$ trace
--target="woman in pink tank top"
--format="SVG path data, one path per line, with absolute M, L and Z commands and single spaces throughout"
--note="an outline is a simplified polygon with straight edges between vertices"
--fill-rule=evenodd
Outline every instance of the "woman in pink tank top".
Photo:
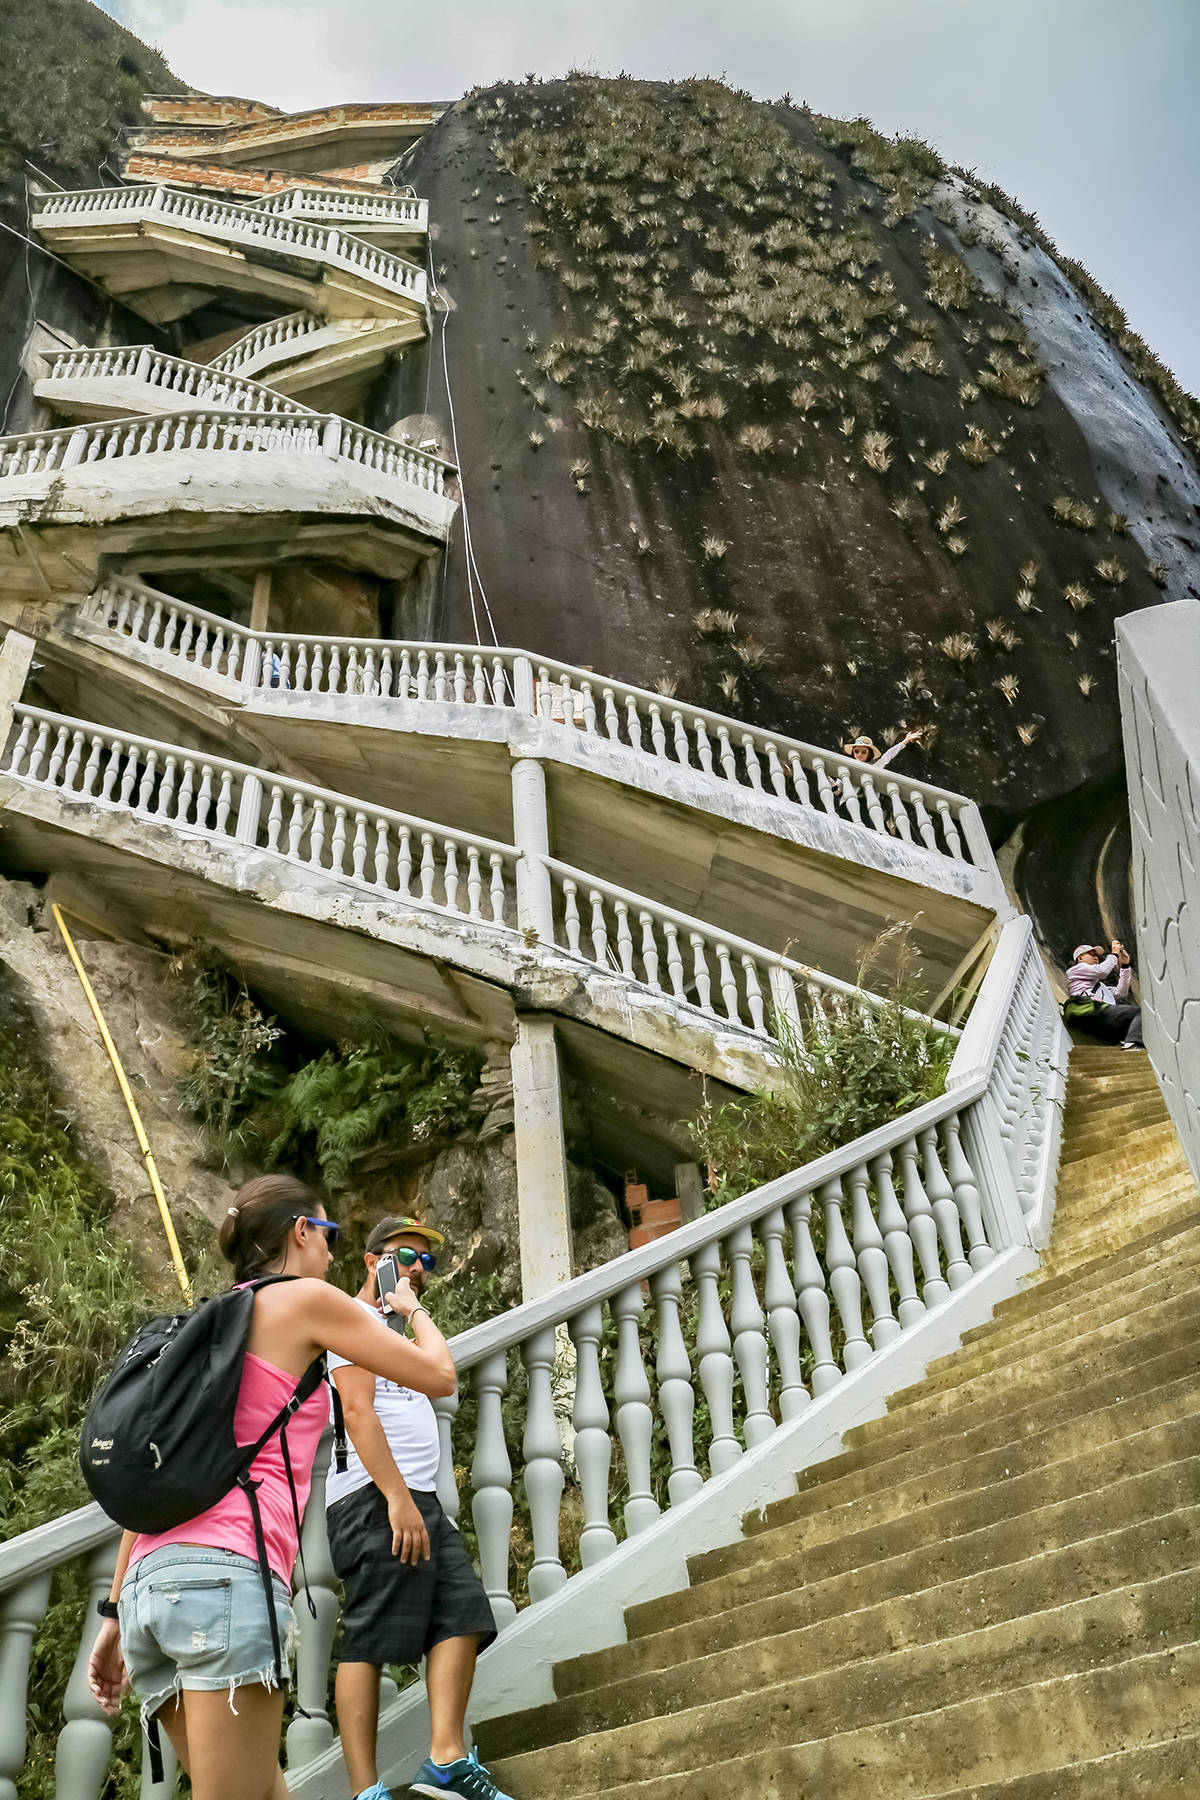
M 195 1800 L 280 1800 L 288 1793 L 278 1761 L 284 1696 L 275 1678 L 270 1621 L 248 1500 L 238 1488 L 177 1530 L 151 1536 L 123 1535 L 110 1597 L 119 1614 L 104 1618 L 89 1664 L 89 1682 L 97 1701 L 113 1716 L 128 1685 L 140 1695 L 144 1721 L 157 1717 L 190 1779 Z M 220 1230 L 220 1244 L 238 1283 L 275 1273 L 296 1278 L 263 1288 L 256 1296 L 234 1424 L 238 1443 L 253 1443 L 292 1394 L 304 1369 L 326 1349 L 392 1381 L 436 1398 L 455 1391 L 454 1366 L 444 1339 L 406 1281 L 399 1282 L 390 1309 L 411 1322 L 415 1340 L 406 1340 L 325 1280 L 338 1230 L 313 1191 L 291 1176 L 263 1176 L 242 1186 Z M 290 1578 L 298 1547 L 297 1526 L 280 1437 L 275 1435 L 252 1463 L 281 1636 L 286 1636 L 285 1662 L 291 1646 Z M 324 1384 L 289 1421 L 287 1443 L 299 1512 L 308 1498 L 317 1444 L 329 1415 Z

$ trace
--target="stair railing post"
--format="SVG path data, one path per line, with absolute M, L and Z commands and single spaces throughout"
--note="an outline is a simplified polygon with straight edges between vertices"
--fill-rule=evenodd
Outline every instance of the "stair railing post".
M 55 1791 L 60 1800 L 95 1800 L 101 1791 L 112 1750 L 112 1723 L 91 1695 L 88 1683 L 88 1665 L 96 1635 L 96 1603 L 109 1595 L 116 1559 L 116 1541 L 109 1539 L 86 1559 L 87 1594 L 80 1643 L 63 1698 L 64 1725 L 59 1735 L 55 1755 Z
M 325 1512 L 325 1486 L 332 1446 L 332 1427 L 322 1434 L 313 1468 L 311 1492 L 302 1527 L 303 1563 L 297 1562 L 297 1572 L 307 1570 L 307 1586 L 298 1586 L 293 1609 L 297 1627 L 296 1668 L 297 1712 L 286 1732 L 288 1768 L 299 1769 L 331 1747 L 334 1732 L 326 1708 L 331 1653 L 338 1615 L 336 1580 L 329 1550 Z
M 48 1607 L 52 1573 L 45 1572 L 17 1585 L 0 1597 L 0 1800 L 19 1800 L 16 1779 L 24 1765 L 27 1743 L 26 1698 L 33 1640 Z

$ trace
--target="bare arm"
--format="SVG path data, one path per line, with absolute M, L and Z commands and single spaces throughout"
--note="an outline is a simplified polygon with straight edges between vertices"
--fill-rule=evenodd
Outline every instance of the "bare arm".
M 328 1349 L 358 1367 L 433 1398 L 450 1396 L 458 1385 L 454 1365 L 446 1340 L 425 1309 L 419 1308 L 409 1283 L 400 1281 L 393 1297 L 396 1311 L 405 1316 L 414 1311 L 413 1326 L 416 1342 L 408 1341 L 344 1293 L 322 1281 L 308 1278 L 289 1284 L 289 1300 L 294 1296 L 295 1317 L 302 1321 L 317 1349 Z
M 88 1686 L 94 1698 L 108 1716 L 115 1718 L 119 1712 L 121 1698 L 129 1685 L 120 1643 L 118 1621 L 103 1619 L 88 1664 Z M 127 1530 L 122 1533 L 109 1597 L 113 1602 L 117 1600 L 127 1569 L 135 1534 Z
M 368 1370 L 345 1364 L 334 1371 L 333 1378 L 341 1398 L 346 1427 L 363 1467 L 386 1500 L 393 1537 L 392 1554 L 414 1565 L 430 1556 L 429 1538 L 422 1517 L 395 1462 L 374 1406 L 375 1377 Z

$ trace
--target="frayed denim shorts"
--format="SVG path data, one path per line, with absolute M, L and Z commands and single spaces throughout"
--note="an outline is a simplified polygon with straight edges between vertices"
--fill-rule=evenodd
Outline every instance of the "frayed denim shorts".
M 140 1700 L 143 1723 L 147 1723 L 172 1696 L 184 1691 L 228 1691 L 230 1708 L 236 1713 L 234 1697 L 238 1687 L 255 1684 L 277 1687 L 269 1616 L 258 1563 L 220 1548 L 168 1545 L 141 1558 L 126 1576 L 118 1599 L 121 1649 L 133 1689 Z M 285 1678 L 289 1679 L 295 1627 L 288 1587 L 276 1576 L 272 1577 Z

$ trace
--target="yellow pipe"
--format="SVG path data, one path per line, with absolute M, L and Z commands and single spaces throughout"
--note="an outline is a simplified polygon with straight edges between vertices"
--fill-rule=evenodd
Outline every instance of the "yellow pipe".
M 97 999 L 58 904 L 52 902 L 51 911 L 83 988 L 114 1070 L 134 1128 L 159 1209 L 177 1279 L 189 1307 L 195 1304 L 193 1289 L 187 1274 L 166 1198 L 136 1102 L 130 1089 L 118 1052 L 110 1034 Z

